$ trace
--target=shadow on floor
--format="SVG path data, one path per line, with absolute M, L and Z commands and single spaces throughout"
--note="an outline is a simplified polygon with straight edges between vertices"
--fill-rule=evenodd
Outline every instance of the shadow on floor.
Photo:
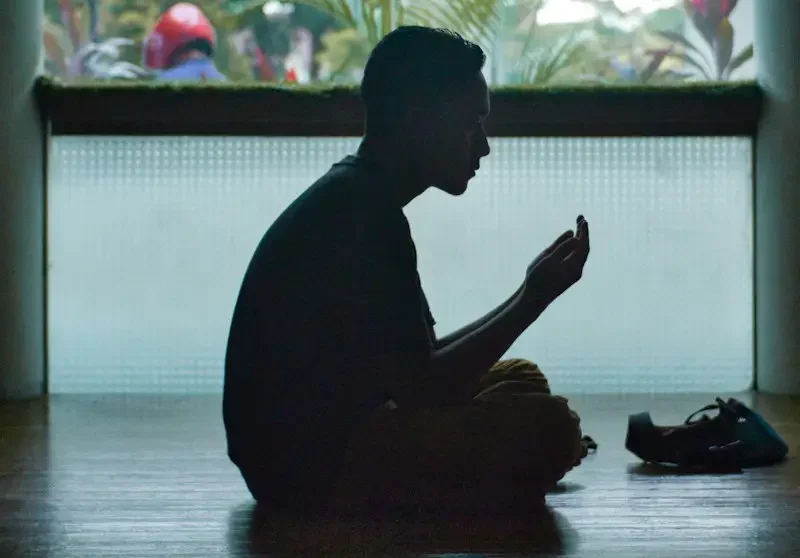
M 228 543 L 230 555 L 238 558 L 316 556 L 327 554 L 345 558 L 349 557 L 460 554 L 523 555 L 527 556 L 560 554 L 573 551 L 577 543 L 577 537 L 561 514 L 546 507 L 525 517 L 510 518 L 413 520 L 403 519 L 371 519 L 352 520 L 336 519 L 302 520 L 268 517 L 253 504 L 242 504 L 231 511 L 228 524 Z

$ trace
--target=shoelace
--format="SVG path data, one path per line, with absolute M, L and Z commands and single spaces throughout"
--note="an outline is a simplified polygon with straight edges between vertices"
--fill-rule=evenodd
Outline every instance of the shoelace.
M 706 413 L 709 411 L 719 411 L 717 418 L 738 420 L 740 413 L 736 407 L 741 404 L 736 400 L 731 398 L 727 402 L 717 396 L 714 404 L 710 404 L 692 413 L 685 421 L 686 425 L 702 421 L 713 420 Z M 698 419 L 693 420 L 697 415 L 701 415 Z
M 699 467 L 723 470 L 736 470 L 740 468 L 738 464 L 743 447 L 742 441 L 734 440 L 722 445 L 703 448 L 694 448 L 685 454 L 683 458 L 683 465 L 693 467 Z M 731 398 L 727 402 L 717 397 L 714 404 L 707 405 L 688 416 L 684 424 L 694 424 L 700 422 L 705 422 L 717 419 L 723 424 L 729 424 L 737 422 L 741 415 L 737 406 L 742 404 Z M 719 414 L 712 419 L 705 413 L 716 410 Z M 701 415 L 698 419 L 694 419 L 697 415 Z

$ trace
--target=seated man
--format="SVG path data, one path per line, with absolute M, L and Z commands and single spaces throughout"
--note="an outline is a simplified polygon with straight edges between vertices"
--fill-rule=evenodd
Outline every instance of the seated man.
M 248 267 L 233 314 L 226 355 L 223 412 L 230 458 L 239 468 L 255 500 L 271 509 L 289 513 L 408 511 L 454 512 L 501 511 L 542 503 L 545 492 L 582 458 L 579 420 L 562 398 L 551 396 L 547 382 L 532 362 L 497 360 L 558 296 L 580 279 L 589 251 L 589 225 L 579 216 L 576 232 L 568 230 L 528 266 L 520 288 L 500 307 L 460 330 L 438 339 L 417 271 L 416 251 L 402 207 L 432 186 L 454 195 L 463 194 L 489 148 L 483 124 L 489 112 L 488 88 L 481 71 L 486 57 L 480 48 L 449 31 L 405 26 L 387 35 L 374 49 L 365 68 L 361 90 L 366 109 L 366 134 L 357 153 L 344 158 L 294 201 L 265 233 Z

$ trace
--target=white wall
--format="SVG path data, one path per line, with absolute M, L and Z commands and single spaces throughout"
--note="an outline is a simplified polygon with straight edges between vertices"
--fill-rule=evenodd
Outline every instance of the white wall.
M 800 253 L 798 245 L 800 234 L 800 124 L 800 71 L 795 47 L 800 40 L 800 0 L 759 0 L 755 29 L 756 33 L 758 78 L 767 95 L 766 111 L 758 134 L 755 200 L 756 332 L 756 366 L 759 386 L 763 391 L 800 394 Z
M 0 399 L 32 397 L 42 394 L 45 382 L 44 258 L 43 146 L 41 128 L 32 93 L 33 84 L 42 59 L 43 13 L 42 0 L 0 0 L 0 118 L 0 247 L 0 377 Z

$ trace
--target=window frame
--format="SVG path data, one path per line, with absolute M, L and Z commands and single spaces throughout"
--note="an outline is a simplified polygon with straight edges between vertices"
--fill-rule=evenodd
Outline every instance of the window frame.
M 363 111 L 357 87 L 284 87 L 271 85 L 161 84 L 118 82 L 100 82 L 85 84 L 66 84 L 42 75 L 35 81 L 34 90 L 44 130 L 45 204 L 48 178 L 47 165 L 50 138 L 55 135 L 152 136 L 359 137 L 363 132 Z M 492 114 L 485 124 L 489 137 L 690 137 L 729 136 L 748 137 L 755 143 L 765 106 L 766 94 L 756 81 L 667 86 L 537 87 L 491 88 Z M 756 280 L 754 276 L 753 289 L 753 339 L 754 355 L 752 389 L 758 389 Z M 756 151 L 754 147 L 751 180 L 755 199 Z M 45 335 L 48 336 L 47 291 L 45 287 Z M 45 361 L 45 386 L 49 386 L 49 363 Z M 756 271 L 756 246 L 751 257 Z

